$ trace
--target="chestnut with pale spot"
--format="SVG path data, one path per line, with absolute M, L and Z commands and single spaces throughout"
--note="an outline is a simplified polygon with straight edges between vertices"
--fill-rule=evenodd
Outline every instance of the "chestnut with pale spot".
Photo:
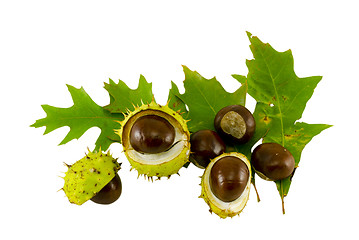
M 253 116 L 249 110 L 243 106 L 239 105 L 231 105 L 221 109 L 216 115 L 214 121 L 214 126 L 217 132 L 224 140 L 229 141 L 233 141 L 240 144 L 243 144 L 249 141 L 252 137 L 254 133 L 256 125 L 255 120 Z
M 254 150 L 251 157 L 252 164 L 257 174 L 262 178 L 266 180 L 274 181 L 284 179 L 288 177 L 293 173 L 295 166 L 295 162 L 294 158 L 290 152 L 285 148 L 281 145 L 277 143 L 264 143 L 257 146 Z

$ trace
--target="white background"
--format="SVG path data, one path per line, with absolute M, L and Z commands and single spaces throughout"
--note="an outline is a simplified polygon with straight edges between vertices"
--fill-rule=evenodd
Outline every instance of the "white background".
M 357 224 L 359 211 L 357 202 L 358 182 L 356 175 L 359 168 L 357 140 L 358 132 L 357 95 L 359 40 L 356 1 L 294 1 L 233 1 L 161 1 L 157 0 L 137 1 L 8 1 L 0 0 L 0 9 L 1 150 L 0 159 L 0 239 L 9 239 L 127 239 L 291 239 L 339 237 L 343 239 L 358 239 Z M 258 203 L 253 188 L 247 205 L 241 216 L 223 220 L 208 211 L 208 206 L 199 198 L 201 170 L 193 166 L 180 170 L 181 175 L 151 183 L 137 177 L 137 173 L 132 171 L 118 144 L 112 144 L 111 151 L 123 164 L 119 173 L 123 183 L 122 197 L 112 205 L 104 206 L 88 202 L 81 206 L 71 205 L 62 191 L 57 192 L 63 185 L 64 162 L 71 164 L 82 157 L 88 147 L 92 149 L 100 131 L 92 127 L 81 139 L 57 146 L 69 130 L 65 127 L 43 136 L 44 128 L 38 129 L 28 127 L 37 119 L 45 117 L 41 104 L 47 104 L 58 107 L 69 107 L 73 104 L 65 84 L 84 88 L 98 105 L 107 105 L 110 100 L 102 85 L 110 78 L 116 81 L 120 78 L 132 88 L 136 88 L 141 73 L 153 84 L 153 91 L 159 103 L 165 103 L 172 79 L 184 93 L 182 64 L 208 78 L 215 76 L 230 93 L 240 86 L 230 74 L 247 74 L 245 59 L 252 59 L 246 30 L 280 51 L 292 49 L 295 61 L 295 72 L 300 77 L 319 75 L 324 76 L 305 110 L 302 121 L 310 123 L 324 123 L 335 125 L 316 137 L 305 148 L 288 196 L 285 200 L 286 214 L 282 215 L 280 198 L 274 184 L 257 178 L 258 188 L 262 201 Z M 248 98 L 248 109 L 254 110 L 254 101 Z

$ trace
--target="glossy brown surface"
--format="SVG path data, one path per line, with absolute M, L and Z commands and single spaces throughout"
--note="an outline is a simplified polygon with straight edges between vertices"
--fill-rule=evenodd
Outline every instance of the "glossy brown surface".
M 249 141 L 252 137 L 254 133 L 256 124 L 255 125 L 255 120 L 253 116 L 249 110 L 243 106 L 239 105 L 231 105 L 221 109 L 216 115 L 214 121 L 214 125 L 217 132 L 224 140 L 229 141 L 234 141 L 238 143 L 245 143 Z M 224 118 L 230 118 L 225 123 L 223 120 Z M 237 117 L 234 113 L 238 113 Z M 232 133 L 237 133 L 237 137 L 235 134 Z
M 263 178 L 262 174 L 270 180 L 278 180 L 286 178 L 291 175 L 293 171 L 295 166 L 295 162 L 294 158 L 290 152 L 279 144 L 275 143 L 263 143 L 255 148 L 252 154 L 251 160 L 254 168 L 260 174 L 257 174 Z
M 212 167 L 210 174 L 210 186 L 213 193 L 217 198 L 225 202 L 231 202 L 235 200 L 240 197 L 244 190 L 247 184 L 249 177 L 249 171 L 247 165 L 243 161 L 236 157 L 226 156 L 216 162 Z
M 110 204 L 116 201 L 120 196 L 122 192 L 122 185 L 121 180 L 118 174 L 116 174 L 114 178 L 106 185 L 102 188 L 100 192 L 98 192 L 95 196 L 91 198 L 92 201 L 99 204 Z
M 191 150 L 190 161 L 198 167 L 202 168 L 206 168 L 210 161 L 212 159 L 218 156 L 224 152 L 226 148 L 225 144 L 222 140 L 217 133 L 211 130 L 199 130 L 191 135 L 190 141 L 191 145 Z
M 136 151 L 144 153 L 158 153 L 163 152 L 169 149 L 172 145 L 174 141 L 175 137 L 175 130 L 173 126 L 165 119 L 161 117 L 154 115 L 145 115 L 136 120 L 136 122 L 134 123 L 130 132 L 130 141 L 131 145 Z

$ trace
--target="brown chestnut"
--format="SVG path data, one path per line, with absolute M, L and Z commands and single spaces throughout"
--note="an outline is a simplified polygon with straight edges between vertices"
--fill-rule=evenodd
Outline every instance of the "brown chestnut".
M 226 147 L 223 141 L 215 131 L 209 130 L 199 130 L 191 135 L 190 140 L 191 150 L 190 161 L 198 167 L 201 168 L 206 168 L 210 161 L 212 159 L 216 157 L 225 152 Z
M 110 204 L 116 201 L 120 196 L 122 192 L 122 185 L 121 180 L 118 174 L 116 174 L 114 178 L 98 192 L 95 196 L 91 198 L 92 201 L 99 204 Z
M 231 202 L 235 200 L 240 197 L 244 190 L 247 185 L 248 180 L 250 176 L 248 167 L 242 160 L 236 157 L 232 156 L 226 156 L 215 162 L 211 169 L 210 176 L 210 186 L 213 193 L 216 197 L 224 202 Z
M 285 148 L 281 145 L 276 143 L 264 143 L 257 146 L 254 150 L 251 157 L 251 161 L 254 168 L 257 174 L 262 178 L 266 180 L 270 180 L 274 181 L 283 179 L 289 177 L 293 173 L 295 166 L 295 162 L 294 158 L 290 152 Z
M 137 151 L 143 153 L 158 153 L 163 152 L 169 149 L 172 145 L 174 141 L 175 137 L 175 130 L 173 126 L 165 119 L 159 116 L 153 115 L 146 115 L 137 119 L 133 125 L 130 132 L 130 142 L 132 147 Z
M 224 140 L 231 141 L 242 144 L 248 142 L 254 134 L 256 123 L 255 125 L 255 120 L 253 116 L 249 110 L 243 106 L 239 105 L 231 105 L 221 109 L 216 115 L 214 120 L 214 124 L 215 128 L 218 133 Z

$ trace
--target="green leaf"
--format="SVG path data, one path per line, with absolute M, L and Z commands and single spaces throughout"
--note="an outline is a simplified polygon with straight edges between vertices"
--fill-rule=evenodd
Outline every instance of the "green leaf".
M 317 76 L 303 78 L 299 78 L 294 71 L 294 62 L 292 54 L 290 50 L 283 52 L 278 52 L 272 48 L 269 44 L 265 44 L 248 32 L 248 36 L 251 43 L 250 47 L 254 57 L 254 60 L 247 60 L 247 65 L 249 72 L 247 78 L 248 92 L 257 102 L 254 114 L 257 126 L 255 135 L 251 142 L 242 147 L 247 151 L 259 140 L 263 137 L 263 142 L 276 142 L 287 148 L 293 154 L 297 167 L 300 160 L 301 153 L 305 146 L 312 138 L 323 130 L 330 127 L 330 125 L 320 124 L 309 124 L 297 122 L 301 117 L 308 100 L 310 99 L 316 86 L 323 77 Z M 276 182 L 277 188 L 282 199 L 288 194 L 292 176 Z
M 188 107 L 188 114 L 187 118 L 191 120 L 187 124 L 191 132 L 195 132 L 202 129 L 210 129 L 214 130 L 213 122 L 216 114 L 223 107 L 236 104 L 245 105 L 246 87 L 242 86 L 232 93 L 228 93 L 216 79 L 217 78 L 206 79 L 196 72 L 189 69 L 185 66 L 183 66 L 185 77 L 184 83 L 185 93 L 183 94 L 176 94 Z
M 171 88 L 168 95 L 168 101 L 167 99 L 168 105 L 168 107 L 175 111 L 178 111 L 184 119 L 188 119 L 188 112 L 186 108 L 186 104 L 179 98 L 180 94 L 177 86 L 172 80 L 171 82 Z M 190 162 L 188 162 L 182 167 L 186 168 L 189 166 Z
M 179 111 L 184 118 L 187 119 L 188 112 L 186 108 L 186 104 L 179 98 L 180 94 L 177 85 L 173 82 L 171 82 L 171 88 L 169 92 L 168 99 L 168 106 L 175 111 Z
M 140 106 L 144 103 L 149 103 L 154 99 L 152 91 L 152 83 L 148 83 L 145 78 L 141 74 L 139 81 L 138 88 L 134 90 L 130 89 L 124 82 L 120 80 L 117 84 L 112 80 L 110 78 L 109 83 L 105 83 L 104 87 L 110 95 L 111 100 L 109 105 L 105 106 L 104 108 L 112 113 L 124 113 L 128 110 L 134 111 L 134 106 Z
M 330 125 L 320 124 L 310 124 L 298 122 L 291 128 L 287 129 L 284 137 L 284 141 L 287 149 L 291 152 L 295 160 L 296 166 L 298 166 L 301 156 L 303 150 L 307 143 L 309 143 L 312 138 L 317 135 L 324 130 L 330 127 Z M 280 181 L 276 181 L 277 188 L 281 196 L 285 197 L 288 193 L 291 182 L 293 176 L 288 178 Z M 279 139 L 274 138 L 270 135 L 264 138 L 264 142 L 278 142 Z
M 36 128 L 45 126 L 46 128 L 44 134 L 46 134 L 58 128 L 66 126 L 70 127 L 70 130 L 60 144 L 64 144 L 74 139 L 80 138 L 89 128 L 96 127 L 101 128 L 101 133 L 96 142 L 96 151 L 100 148 L 104 151 L 115 141 L 119 141 L 119 137 L 112 131 L 120 126 L 114 120 L 123 120 L 123 115 L 117 114 L 112 114 L 95 103 L 89 96 L 82 87 L 78 89 L 72 86 L 68 85 L 67 86 L 73 100 L 73 106 L 66 108 L 59 108 L 47 105 L 41 105 L 47 115 L 46 117 L 38 120 L 31 126 Z
M 243 84 L 247 84 L 247 77 L 243 76 L 244 75 L 232 74 L 233 79 L 234 78 L 243 85 Z M 247 87 L 246 85 L 245 87 Z

